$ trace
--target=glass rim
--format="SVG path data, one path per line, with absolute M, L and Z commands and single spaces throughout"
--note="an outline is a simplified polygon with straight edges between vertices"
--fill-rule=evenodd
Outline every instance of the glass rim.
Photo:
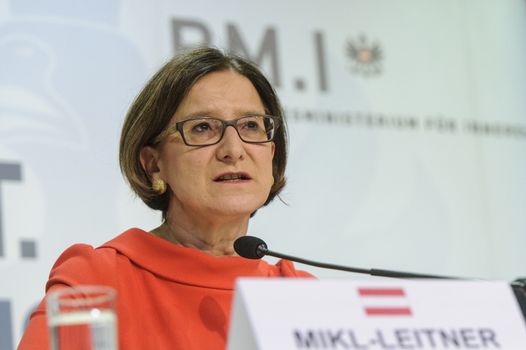
M 62 287 L 56 290 L 49 292 L 46 298 L 47 303 L 54 302 L 58 305 L 63 306 L 80 306 L 84 305 L 86 306 L 94 304 L 101 304 L 107 302 L 115 301 L 116 292 L 114 288 L 108 286 L 88 285 L 82 285 L 80 286 L 70 286 Z M 80 296 L 77 298 L 69 298 L 63 299 L 61 298 L 68 295 L 73 296 Z M 89 294 L 97 294 L 92 296 Z

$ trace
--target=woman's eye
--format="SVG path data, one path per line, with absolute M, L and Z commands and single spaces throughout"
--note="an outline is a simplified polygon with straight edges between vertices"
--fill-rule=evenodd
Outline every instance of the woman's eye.
M 244 123 L 243 122 L 242 128 L 249 130 L 258 130 L 260 128 L 259 124 L 255 121 L 248 121 Z
M 192 127 L 192 132 L 196 132 L 196 133 L 208 131 L 212 128 L 211 127 L 208 122 L 202 122 Z

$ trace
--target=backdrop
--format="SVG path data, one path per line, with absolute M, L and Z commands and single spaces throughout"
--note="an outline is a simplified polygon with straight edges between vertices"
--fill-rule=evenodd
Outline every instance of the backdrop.
M 272 249 L 315 259 L 356 266 L 507 280 L 526 274 L 526 219 L 526 103 L 526 3 L 522 0 L 369 0 L 313 1 L 170 0 L 142 1 L 2 0 L 0 4 L 0 349 L 11 349 L 17 343 L 31 308 L 42 298 L 49 270 L 60 253 L 72 243 L 83 242 L 96 246 L 132 226 L 150 229 L 160 224 L 160 217 L 134 197 L 119 174 L 117 156 L 120 127 L 129 104 L 151 74 L 180 49 L 204 43 L 242 54 L 259 63 L 276 87 L 286 109 L 290 134 L 288 184 L 281 198 L 255 215 L 248 233 L 264 238 Z M 358 276 L 304 268 L 322 277 L 357 278 Z

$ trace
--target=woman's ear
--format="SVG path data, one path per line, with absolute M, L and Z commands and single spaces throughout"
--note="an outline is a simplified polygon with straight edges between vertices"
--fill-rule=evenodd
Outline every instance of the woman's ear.
M 150 146 L 147 146 L 141 149 L 140 156 L 140 161 L 141 165 L 148 176 L 151 182 L 151 188 L 157 195 L 161 195 L 165 193 L 167 189 L 167 184 L 161 177 L 160 166 L 159 168 L 160 155 L 158 150 Z
M 152 180 L 158 177 L 160 173 L 160 169 L 158 165 L 159 159 L 159 151 L 151 146 L 146 146 L 141 149 L 140 154 L 140 161 L 141 165 L 144 170 Z

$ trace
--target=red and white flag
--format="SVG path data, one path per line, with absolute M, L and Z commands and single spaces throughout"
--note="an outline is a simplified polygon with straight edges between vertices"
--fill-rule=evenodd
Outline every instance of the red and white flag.
M 412 314 L 405 291 L 401 288 L 391 287 L 358 287 L 358 293 L 366 315 L 369 316 L 411 316 Z

